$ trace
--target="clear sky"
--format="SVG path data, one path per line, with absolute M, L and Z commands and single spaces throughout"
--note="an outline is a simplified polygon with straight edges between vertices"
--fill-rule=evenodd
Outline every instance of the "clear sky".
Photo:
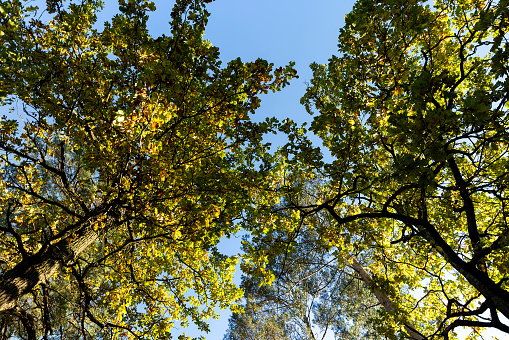
M 344 17 L 353 8 L 353 0 L 248 0 L 217 0 L 209 5 L 211 15 L 205 37 L 221 50 L 221 58 L 226 61 L 239 57 L 244 61 L 251 61 L 262 58 L 281 67 L 291 61 L 295 62 L 299 78 L 292 81 L 291 85 L 280 92 L 262 97 L 261 106 L 253 119 L 273 116 L 282 119 L 289 117 L 299 123 L 310 122 L 311 118 L 300 103 L 300 98 L 305 94 L 306 84 L 312 77 L 309 66 L 312 62 L 325 63 L 337 50 L 337 40 L 340 28 L 344 23 Z M 276 138 L 274 145 L 283 142 Z

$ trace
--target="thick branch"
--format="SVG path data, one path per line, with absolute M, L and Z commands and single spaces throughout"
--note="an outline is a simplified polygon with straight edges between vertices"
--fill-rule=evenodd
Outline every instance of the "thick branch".
M 101 231 L 95 231 L 91 224 L 83 230 L 75 240 L 64 239 L 43 249 L 36 254 L 28 257 L 24 259 L 13 268 L 3 274 L 0 278 L 0 311 L 11 309 L 16 306 L 17 300 L 23 295 L 28 293 L 40 283 L 50 280 L 53 275 L 61 266 L 71 264 L 77 257 L 82 252 L 100 236 L 100 234 L 109 230 L 114 226 L 117 219 L 110 217 L 106 227 Z
M 449 166 L 452 172 L 461 195 L 464 205 L 464 209 L 466 213 L 468 233 L 473 245 L 474 251 L 476 254 L 481 250 L 480 245 L 480 236 L 477 227 L 475 212 L 475 208 L 471 198 L 468 192 L 467 185 L 462 176 L 456 162 L 453 157 L 449 157 L 448 162 Z
M 343 224 L 366 218 L 388 218 L 412 225 L 416 226 L 429 243 L 441 254 L 443 258 L 455 268 L 460 273 L 464 276 L 466 280 L 486 298 L 494 303 L 492 304 L 505 316 L 509 318 L 509 293 L 498 285 L 485 273 L 474 266 L 462 260 L 459 256 L 441 236 L 439 232 L 427 221 L 400 214 L 385 211 L 372 213 L 364 213 L 345 217 L 341 217 L 334 211 L 332 207 L 326 207 L 333 217 L 339 224 Z

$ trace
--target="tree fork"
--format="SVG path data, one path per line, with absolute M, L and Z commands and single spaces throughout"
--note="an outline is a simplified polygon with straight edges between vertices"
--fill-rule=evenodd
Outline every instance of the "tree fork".
M 337 222 L 342 224 L 365 218 L 389 218 L 393 219 L 416 226 L 423 235 L 423 236 L 440 254 L 449 264 L 465 277 L 466 280 L 486 298 L 494 303 L 493 304 L 505 317 L 509 318 L 509 293 L 494 282 L 488 275 L 477 268 L 473 265 L 471 265 L 461 259 L 441 236 L 437 230 L 427 221 L 399 214 L 391 213 L 386 211 L 371 213 L 367 213 L 349 216 L 342 218 L 330 206 L 326 206 L 326 208 Z
M 8 310 L 15 307 L 18 299 L 32 290 L 40 283 L 48 281 L 56 271 L 64 265 L 68 265 L 74 261 L 78 256 L 82 252 L 91 244 L 98 239 L 100 233 L 89 226 L 82 234 L 79 238 L 71 242 L 66 239 L 64 239 L 55 244 L 49 246 L 38 253 L 24 259 L 13 268 L 4 273 L 0 279 L 0 311 Z

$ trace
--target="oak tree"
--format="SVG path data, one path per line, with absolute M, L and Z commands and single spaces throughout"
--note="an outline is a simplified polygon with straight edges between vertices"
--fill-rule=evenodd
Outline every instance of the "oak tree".
M 437 0 L 431 5 L 425 0 L 359 0 L 340 31 L 338 55 L 332 57 L 327 65 L 312 64 L 314 75 L 302 101 L 309 113 L 315 114 L 310 130 L 321 138 L 332 160 L 322 158 L 319 150 L 308 141 L 305 130 L 288 122 L 282 128 L 292 139 L 283 152 L 289 155 L 288 183 L 300 177 L 320 178 L 322 191 L 314 194 L 315 200 L 306 205 L 287 197 L 286 207 L 295 210 L 303 218 L 325 213 L 335 222 L 319 230 L 324 240 L 347 255 L 368 251 L 373 261 L 369 268 L 378 287 L 398 305 L 390 317 L 395 323 L 391 334 L 408 337 L 401 325 L 411 324 L 425 338 L 454 338 L 456 327 L 470 327 L 474 338 L 480 329 L 492 327 L 509 334 L 509 326 L 501 320 L 501 316 L 509 317 L 509 228 L 508 224 L 509 100 L 509 3 L 505 0 Z
M 212 0 L 177 0 L 171 13 L 170 31 L 158 37 L 151 36 L 147 28 L 148 15 L 156 6 L 148 1 L 119 0 L 119 13 L 101 27 L 95 14 L 102 9 L 102 1 L 88 0 L 67 3 L 57 0 L 48 0 L 45 15 L 39 9 L 19 0 L 0 1 L 0 99 L 4 116 L 0 123 L 0 329 L 3 337 L 14 335 L 33 339 L 53 335 L 65 338 L 169 338 L 173 324 L 194 322 L 201 330 L 209 330 L 205 319 L 215 316 L 215 307 L 233 307 L 242 293 L 231 281 L 237 258 L 222 256 L 215 247 L 219 239 L 238 231 L 237 219 L 254 194 L 272 186 L 271 173 L 256 167 L 260 159 L 269 160 L 261 136 L 272 129 L 273 120 L 253 124 L 248 116 L 259 106 L 259 94 L 279 90 L 296 74 L 291 66 L 275 69 L 263 59 L 245 63 L 238 58 L 221 67 L 218 49 L 202 38 L 208 15 L 206 4 Z

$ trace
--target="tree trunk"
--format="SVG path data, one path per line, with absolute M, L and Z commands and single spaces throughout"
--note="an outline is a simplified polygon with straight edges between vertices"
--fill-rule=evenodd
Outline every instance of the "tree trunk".
M 70 265 L 77 257 L 77 256 L 99 237 L 99 233 L 91 227 L 87 227 L 83 233 L 75 241 L 69 242 L 66 238 L 55 244 L 51 245 L 32 256 L 25 258 L 13 268 L 2 275 L 0 279 L 0 311 L 11 309 L 15 307 L 18 299 L 32 290 L 39 284 L 49 280 L 55 272 L 58 269 L 63 265 Z
M 357 258 L 353 257 L 352 264 L 352 268 L 359 274 L 361 278 L 369 287 L 373 287 L 372 279 L 370 275 L 356 259 Z M 373 291 L 374 294 L 378 300 L 383 306 L 386 311 L 390 313 L 394 313 L 395 309 L 393 301 L 379 290 L 375 288 Z M 404 325 L 405 332 L 406 331 L 412 340 L 427 340 L 424 336 L 417 332 L 417 330 L 409 323 Z

